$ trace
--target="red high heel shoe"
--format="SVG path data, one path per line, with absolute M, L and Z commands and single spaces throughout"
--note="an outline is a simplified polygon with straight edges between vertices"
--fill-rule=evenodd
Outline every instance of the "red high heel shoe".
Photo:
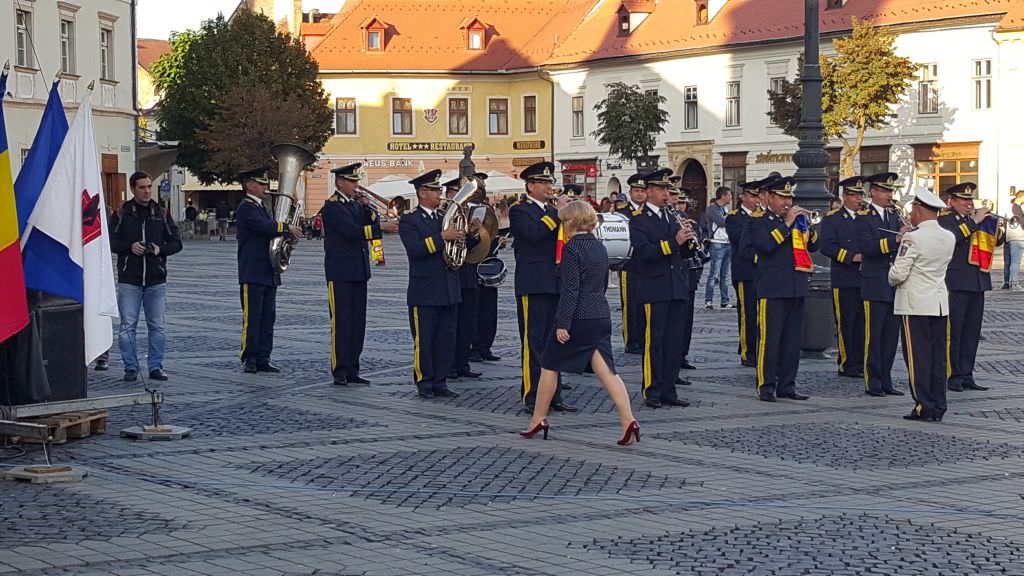
M 530 439 L 539 432 L 543 432 L 543 439 L 548 440 L 549 422 L 545 419 L 531 429 L 527 431 L 522 431 L 518 433 L 526 439 Z
M 627 428 L 622 438 L 617 443 L 621 446 L 625 446 L 640 441 L 640 428 L 638 422 L 634 419 Z

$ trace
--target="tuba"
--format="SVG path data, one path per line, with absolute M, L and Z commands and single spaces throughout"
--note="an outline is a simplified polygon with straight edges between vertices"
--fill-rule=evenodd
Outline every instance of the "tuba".
M 304 147 L 294 144 L 276 144 L 271 147 L 270 152 L 279 163 L 278 174 L 278 191 L 267 195 L 265 202 L 272 218 L 276 221 L 286 223 L 292 226 L 298 226 L 303 215 L 303 206 L 296 198 L 296 190 L 300 174 L 306 166 L 315 162 L 316 157 Z M 270 262 L 276 273 L 284 273 L 288 268 L 291 254 L 295 244 L 294 239 L 278 236 L 271 241 L 269 249 Z
M 468 235 L 470 221 L 478 211 L 482 211 L 480 234 L 480 241 L 475 250 L 469 252 L 465 237 L 458 240 L 445 241 L 443 257 L 449 269 L 459 269 L 464 263 L 477 264 L 488 257 L 492 240 L 497 236 L 497 220 L 490 206 L 471 203 L 480 185 L 471 177 L 467 177 L 465 182 L 453 198 L 444 202 L 441 207 L 443 211 L 442 230 L 459 230 Z

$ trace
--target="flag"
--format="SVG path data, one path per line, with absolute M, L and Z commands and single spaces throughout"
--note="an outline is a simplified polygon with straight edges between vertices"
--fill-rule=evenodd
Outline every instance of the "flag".
M 105 206 L 102 191 L 100 167 L 94 133 L 90 91 L 81 105 L 72 123 L 28 221 L 27 229 L 33 238 L 40 237 L 46 241 L 46 253 L 26 253 L 26 271 L 30 258 L 47 257 L 46 261 L 34 263 L 47 271 L 39 277 L 46 283 L 29 287 L 72 298 L 82 303 L 85 343 L 85 359 L 88 364 L 112 346 L 112 319 L 118 315 Z
M 803 215 L 799 215 L 795 221 L 791 232 L 795 270 L 806 272 L 813 272 L 814 269 L 812 260 L 808 248 L 808 238 L 810 238 L 809 225 L 807 217 Z
M 28 219 L 38 199 L 68 130 L 68 125 L 57 83 L 53 83 L 37 132 L 14 185 L 18 218 L 18 228 L 23 244 L 28 240 L 25 231 Z
M 564 228 L 560 223 L 559 225 L 557 235 L 556 246 L 555 263 L 558 264 L 561 262 L 563 249 L 566 239 L 565 235 Z
M 989 272 L 992 264 L 992 257 L 997 242 L 998 226 L 997 218 L 989 217 L 982 220 L 977 229 L 972 235 L 969 257 L 969 263 L 979 267 L 984 272 Z
M 20 247 L 18 222 L 3 109 L 3 102 L 6 91 L 8 72 L 6 65 L 0 76 L 0 278 L 4 278 L 0 283 L 0 342 L 3 342 L 23 329 L 29 322 Z

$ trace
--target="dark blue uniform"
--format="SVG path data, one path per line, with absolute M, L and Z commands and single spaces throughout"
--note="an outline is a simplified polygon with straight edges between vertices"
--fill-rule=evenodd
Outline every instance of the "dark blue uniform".
M 642 354 L 644 345 L 645 324 L 642 306 L 636 297 L 635 289 L 636 283 L 632 281 L 635 276 L 635 264 L 628 260 L 619 272 L 620 301 L 622 308 L 622 330 L 624 346 L 627 353 Z M 623 207 L 615 211 L 630 219 L 643 213 L 643 204 L 635 209 L 628 203 Z
M 517 303 L 517 317 L 522 349 L 522 369 L 521 398 L 526 406 L 533 406 L 540 379 L 542 353 L 552 331 L 559 295 L 559 276 L 555 259 L 558 234 L 560 223 L 557 210 L 549 206 L 541 207 L 533 200 L 527 199 L 510 208 L 510 232 L 514 239 L 513 247 L 516 263 L 514 284 Z M 562 403 L 560 390 L 556 389 L 552 404 Z
M 839 356 L 837 361 L 840 375 L 859 378 L 863 376 L 864 308 L 861 292 L 861 279 L 859 265 L 852 260 L 859 253 L 854 217 L 844 206 L 827 213 L 820 225 L 820 252 L 830 259 L 830 274 L 833 297 L 833 310 L 837 328 Z
M 693 254 L 677 244 L 675 237 L 680 228 L 678 222 L 668 214 L 664 207 L 657 214 L 648 203 L 641 214 L 630 219 L 630 236 L 634 269 L 631 279 L 635 284 L 636 299 L 642 305 L 646 326 L 644 340 L 643 371 L 643 395 L 646 401 L 671 402 L 677 400 L 675 384 L 678 377 L 682 348 L 684 307 L 692 293 L 689 286 L 689 270 L 683 260 Z
M 471 346 L 475 336 L 477 315 L 479 302 L 479 288 L 476 264 L 465 262 L 458 270 L 460 284 L 461 302 L 458 309 L 455 352 L 453 363 L 451 370 L 454 375 L 459 376 L 472 375 L 469 361 Z M 466 236 L 467 251 L 473 249 L 480 241 L 479 237 Z
M 758 342 L 756 294 L 755 279 L 756 266 L 754 262 L 754 255 L 749 242 L 743 242 L 752 217 L 743 207 L 739 207 L 727 216 L 726 221 L 727 234 L 731 245 L 731 263 L 732 280 L 737 299 L 739 338 L 738 352 L 743 365 L 752 367 L 756 366 L 756 353 Z M 760 209 L 752 213 L 761 216 Z
M 276 315 L 276 291 L 281 282 L 280 274 L 275 271 L 270 262 L 269 248 L 272 238 L 289 235 L 289 228 L 285 223 L 274 221 L 263 204 L 248 194 L 236 208 L 237 244 L 237 253 L 240 294 L 243 312 L 243 329 L 240 358 L 244 363 L 262 366 L 269 364 L 273 343 L 273 332 Z
M 414 380 L 420 393 L 426 395 L 442 393 L 448 390 L 446 379 L 453 360 L 458 305 L 461 300 L 461 295 L 458 271 L 449 269 L 444 260 L 444 243 L 441 237 L 442 214 L 436 211 L 431 215 L 421 207 L 402 216 L 399 225 L 399 233 L 409 259 L 409 280 L 406 300 L 410 311 L 410 324 L 414 341 Z
M 478 298 L 476 324 L 473 334 L 473 340 L 471 348 L 471 354 L 475 353 L 483 359 L 495 359 L 491 349 L 496 336 L 497 326 L 497 317 L 498 287 L 479 286 L 477 294 Z M 488 258 L 498 258 L 499 248 L 499 238 L 493 238 Z M 504 232 L 499 231 L 499 236 Z
M 763 216 L 752 217 L 749 224 L 748 235 L 756 256 L 756 287 L 758 299 L 758 313 L 759 339 L 756 382 L 758 396 L 762 399 L 771 399 L 776 395 L 780 397 L 791 397 L 796 394 L 795 381 L 798 372 L 802 337 L 804 304 L 809 288 L 810 273 L 795 268 L 793 229 L 787 226 L 784 219 L 767 211 Z M 806 249 L 812 253 L 816 248 L 818 233 L 814 230 L 806 243 Z
M 863 257 L 860 267 L 861 285 L 861 296 L 863 300 L 865 325 L 864 375 L 866 392 L 876 395 L 895 390 L 891 378 L 891 369 L 896 354 L 899 337 L 899 324 L 893 312 L 895 289 L 888 284 L 888 271 L 896 255 L 898 246 L 895 233 L 882 231 L 882 228 L 894 231 L 899 230 L 902 225 L 900 217 L 890 208 L 880 213 L 873 204 L 864 210 L 859 211 L 854 225 L 857 239 L 856 249 Z
M 689 291 L 687 301 L 683 307 L 683 319 L 681 349 L 682 366 L 690 366 L 687 356 L 691 346 L 696 298 L 695 296 L 704 268 L 704 263 L 695 253 L 687 252 L 691 255 L 684 257 L 683 264 L 687 271 L 688 287 Z M 704 243 L 704 235 L 699 226 L 695 226 L 694 230 L 698 237 L 698 242 Z
M 364 346 L 367 298 L 367 284 L 371 275 L 369 260 L 369 241 L 382 238 L 379 217 L 375 211 L 356 200 L 336 192 L 329 197 L 321 211 L 323 222 L 326 278 L 328 286 L 328 300 L 331 325 L 331 369 L 336 383 L 344 383 L 347 379 L 359 378 L 359 359 Z

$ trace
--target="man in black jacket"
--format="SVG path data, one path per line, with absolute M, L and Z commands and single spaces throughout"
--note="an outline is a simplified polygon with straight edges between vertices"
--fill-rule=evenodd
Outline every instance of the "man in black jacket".
M 136 381 L 139 367 L 136 349 L 136 330 L 140 309 L 144 309 L 148 332 L 148 366 L 150 379 L 163 381 L 169 379 L 163 370 L 165 343 L 165 309 L 166 257 L 181 251 L 182 245 L 179 230 L 167 210 L 151 199 L 152 179 L 146 172 L 136 172 L 128 179 L 134 199 L 124 203 L 112 216 L 110 224 L 111 234 L 110 243 L 112 251 L 117 254 L 118 286 L 118 305 L 120 313 L 119 346 L 125 371 L 124 381 Z

